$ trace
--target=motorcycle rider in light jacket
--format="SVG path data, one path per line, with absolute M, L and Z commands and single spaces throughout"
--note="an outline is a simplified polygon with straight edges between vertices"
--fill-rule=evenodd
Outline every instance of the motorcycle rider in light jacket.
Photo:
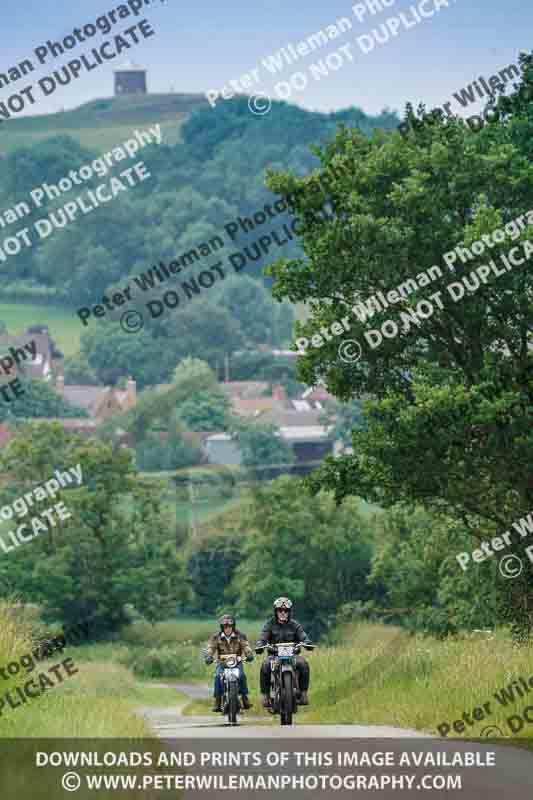
M 210 637 L 206 651 L 205 664 L 211 664 L 217 656 L 233 654 L 249 661 L 253 661 L 254 655 L 245 634 L 236 629 L 236 617 L 226 614 L 219 619 L 220 633 L 215 633 Z M 215 701 L 212 711 L 217 712 L 222 712 L 222 699 L 223 695 L 222 676 L 224 665 L 219 663 L 215 671 L 214 694 Z M 242 661 L 238 665 L 240 675 L 239 680 L 239 691 L 242 697 L 242 703 L 245 710 L 251 707 L 248 697 L 249 691 Z

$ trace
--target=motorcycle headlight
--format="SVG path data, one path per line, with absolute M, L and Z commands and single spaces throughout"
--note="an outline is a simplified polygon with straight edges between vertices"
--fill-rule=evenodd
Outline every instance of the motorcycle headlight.
M 225 660 L 225 664 L 228 668 L 232 668 L 236 666 L 237 662 L 237 661 L 236 657 L 230 657 Z
M 293 655 L 294 653 L 294 647 L 291 645 L 279 645 L 277 649 L 277 652 L 279 656 L 284 657 L 289 657 Z

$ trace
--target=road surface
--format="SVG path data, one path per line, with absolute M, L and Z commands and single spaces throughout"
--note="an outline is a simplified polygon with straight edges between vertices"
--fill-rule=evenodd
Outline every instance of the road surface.
M 264 717 L 253 716 L 253 709 L 240 715 L 241 725 L 233 727 L 227 725 L 226 718 L 219 714 L 212 713 L 208 715 L 186 716 L 182 714 L 184 708 L 192 700 L 212 698 L 212 693 L 208 686 L 199 684 L 174 683 L 163 685 L 168 688 L 173 688 L 190 698 L 185 702 L 173 708 L 144 708 L 140 711 L 150 727 L 161 737 L 194 739 L 225 738 L 288 738 L 424 738 L 435 738 L 417 731 L 388 726 L 350 725 L 322 725 L 298 724 L 298 714 L 293 726 L 279 726 L 279 718 L 275 718 L 278 725 L 270 725 Z M 252 702 L 259 703 L 257 695 Z
M 415 776 L 412 788 L 399 787 L 383 789 L 377 793 L 386 800 L 423 800 L 440 793 L 441 787 L 420 786 L 422 776 L 461 776 L 462 788 L 443 789 L 450 800 L 524 800 L 531 797 L 533 758 L 531 752 L 510 746 L 464 740 L 445 740 L 415 731 L 388 726 L 296 724 L 292 726 L 265 725 L 265 717 L 253 716 L 253 709 L 241 717 L 242 723 L 237 727 L 228 726 L 220 714 L 183 716 L 183 708 L 192 700 L 211 698 L 211 690 L 205 685 L 178 683 L 167 687 L 174 688 L 189 699 L 171 708 L 145 708 L 140 711 L 149 725 L 171 751 L 195 753 L 198 765 L 202 751 L 210 758 L 218 754 L 236 757 L 246 751 L 259 752 L 264 760 L 268 752 L 287 751 L 291 756 L 300 751 L 322 754 L 330 750 L 336 759 L 338 753 L 394 754 L 393 767 L 375 766 L 365 769 L 349 767 L 347 773 L 374 775 L 379 779 L 387 775 L 398 777 L 405 773 Z M 398 767 L 403 753 L 418 755 L 422 753 L 453 757 L 458 755 L 479 754 L 485 761 L 484 766 L 446 766 Z M 326 789 L 312 790 L 238 791 L 241 798 L 269 797 L 276 795 L 277 800 L 310 800 L 338 800 L 354 793 L 353 786 L 350 791 Z M 275 774 L 280 773 L 302 775 L 333 772 L 331 769 L 266 767 L 263 759 L 263 765 L 244 769 L 246 775 Z M 184 800 L 216 800 L 230 793 L 196 788 L 181 792 Z M 216 773 L 239 774 L 244 771 L 238 767 L 224 768 L 208 761 L 207 765 L 193 769 L 191 773 L 203 776 Z M 356 787 L 358 797 L 374 797 L 374 789 Z M 346 769 L 333 766 L 333 771 L 346 773 Z M 490 767 L 487 760 L 492 755 L 495 763 Z

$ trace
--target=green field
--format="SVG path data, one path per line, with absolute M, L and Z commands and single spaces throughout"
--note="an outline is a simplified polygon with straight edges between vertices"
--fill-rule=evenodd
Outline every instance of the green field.
M 28 146 L 53 136 L 66 135 L 73 137 L 84 147 L 100 153 L 113 146 L 117 146 L 130 137 L 136 128 L 144 128 L 159 123 L 163 131 L 163 144 L 174 145 L 180 140 L 180 127 L 193 110 L 206 106 L 207 102 L 202 95 L 172 94 L 149 95 L 127 98 L 108 98 L 92 101 L 75 109 L 46 115 L 16 118 L 5 122 L 0 128 L 0 152 L 7 153 L 17 147 Z
M 67 356 L 78 352 L 80 335 L 83 329 L 78 318 L 73 312 L 57 306 L 49 306 L 32 304 L 0 303 L 0 318 L 6 325 L 10 335 L 22 334 L 28 326 L 38 324 L 45 324 L 49 326 L 51 336 L 56 342 L 60 350 Z

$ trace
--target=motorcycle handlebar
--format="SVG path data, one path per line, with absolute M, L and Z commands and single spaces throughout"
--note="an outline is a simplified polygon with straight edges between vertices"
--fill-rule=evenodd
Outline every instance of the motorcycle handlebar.
M 255 652 L 259 654 L 266 650 L 271 654 L 275 654 L 277 645 L 265 644 L 255 648 Z M 302 647 L 303 647 L 307 650 L 313 651 L 315 648 L 317 646 L 311 643 L 306 643 L 302 642 L 294 645 L 295 652 L 299 653 Z

